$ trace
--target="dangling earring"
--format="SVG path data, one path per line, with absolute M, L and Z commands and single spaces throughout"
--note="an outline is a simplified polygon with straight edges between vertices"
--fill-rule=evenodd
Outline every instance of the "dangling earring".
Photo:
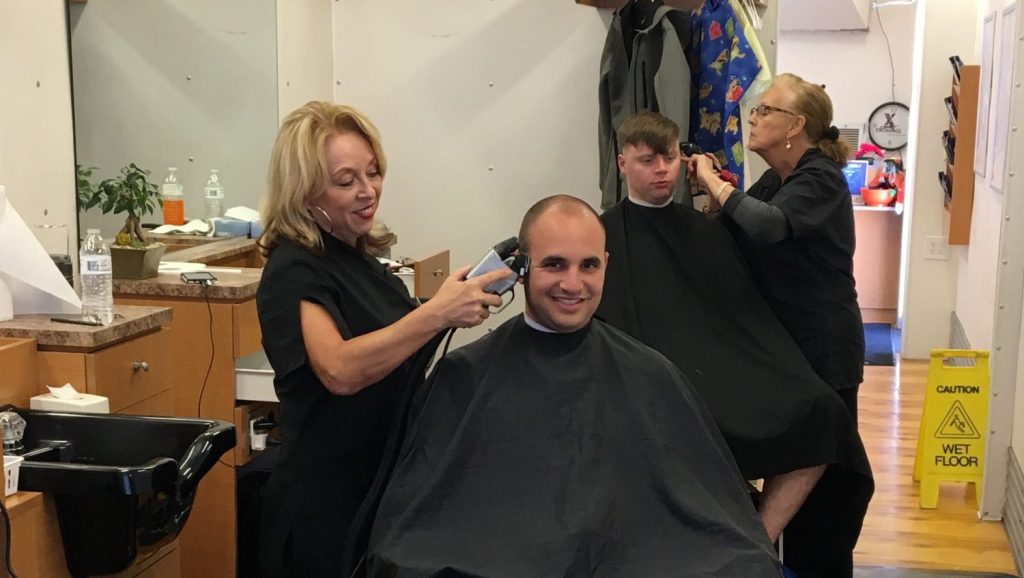
M 785 147 L 788 150 L 792 148 L 792 147 L 791 143 L 789 139 L 787 139 Z
M 327 234 L 332 234 L 334 229 L 333 221 L 329 215 L 329 214 L 317 205 L 312 206 L 321 213 L 327 220 L 330 226 L 330 230 L 327 231 Z M 313 220 L 316 221 L 315 215 Z

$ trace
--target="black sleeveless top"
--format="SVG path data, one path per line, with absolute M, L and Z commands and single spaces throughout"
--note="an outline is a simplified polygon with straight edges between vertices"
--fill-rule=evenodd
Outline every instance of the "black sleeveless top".
M 264 494 L 262 558 L 272 575 L 339 575 L 342 564 L 342 540 L 374 478 L 386 444 L 399 387 L 410 370 L 408 361 L 382 380 L 352 396 L 333 396 L 311 370 L 301 331 L 300 302 L 318 303 L 330 314 L 343 338 L 349 339 L 384 328 L 416 308 L 403 283 L 376 260 L 340 240 L 324 234 L 324 252 L 320 256 L 288 240 L 282 240 L 269 256 L 256 298 L 265 351 L 275 374 L 275 390 L 281 404 L 280 427 L 283 441 L 278 463 Z

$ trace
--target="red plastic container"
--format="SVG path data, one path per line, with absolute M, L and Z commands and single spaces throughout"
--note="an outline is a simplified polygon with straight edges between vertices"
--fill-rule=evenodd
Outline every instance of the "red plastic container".
M 887 206 L 893 203 L 896 199 L 897 189 L 873 189 L 862 186 L 861 195 L 865 204 L 871 206 Z

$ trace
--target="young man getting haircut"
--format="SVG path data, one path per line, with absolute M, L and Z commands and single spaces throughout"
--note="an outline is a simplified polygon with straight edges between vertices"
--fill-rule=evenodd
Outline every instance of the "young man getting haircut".
M 609 257 L 604 296 L 596 315 L 663 354 L 688 378 L 707 405 L 746 480 L 766 480 L 758 510 L 772 540 L 777 540 L 784 528 L 783 563 L 801 576 L 851 577 L 853 551 L 873 489 L 871 471 L 856 427 L 839 397 L 815 373 L 759 293 L 747 267 L 730 234 L 720 223 L 690 208 L 672 202 L 671 194 L 681 170 L 679 128 L 671 121 L 655 113 L 643 112 L 629 116 L 618 129 L 619 166 L 627 184 L 629 197 L 603 214 Z

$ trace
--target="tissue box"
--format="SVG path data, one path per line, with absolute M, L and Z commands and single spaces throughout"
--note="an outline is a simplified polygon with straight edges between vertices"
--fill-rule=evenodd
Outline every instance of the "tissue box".
M 8 496 L 17 492 L 20 466 L 23 461 L 23 457 L 3 455 L 4 462 L 5 482 L 4 495 Z
M 79 412 L 86 413 L 110 413 L 108 397 L 85 393 L 79 394 L 77 398 L 71 399 L 58 398 L 51 393 L 47 393 L 30 397 L 30 408 L 34 410 Z

